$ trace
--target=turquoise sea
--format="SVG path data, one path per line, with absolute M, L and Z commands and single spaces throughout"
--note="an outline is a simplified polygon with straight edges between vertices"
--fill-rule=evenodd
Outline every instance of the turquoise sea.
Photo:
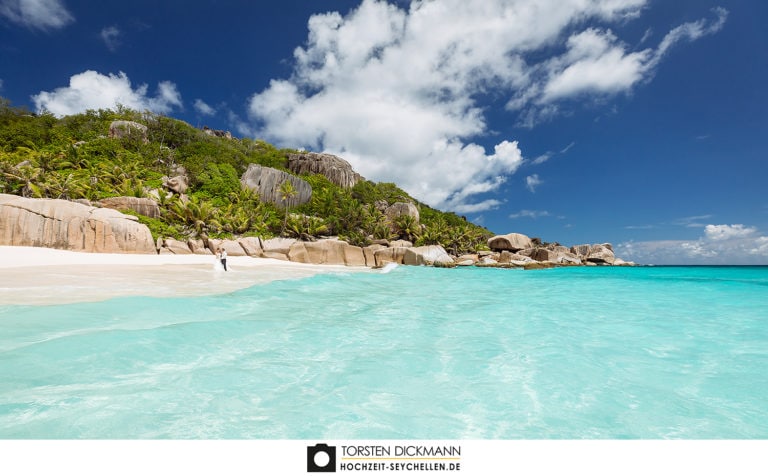
M 768 267 L 690 267 L 570 268 L 530 271 L 470 268 L 449 270 L 401 266 L 388 273 L 339 273 L 261 284 L 229 294 L 189 298 L 117 298 L 101 302 L 40 306 L 0 306 L 0 438 L 107 439 L 603 439 L 766 439 L 768 430 Z

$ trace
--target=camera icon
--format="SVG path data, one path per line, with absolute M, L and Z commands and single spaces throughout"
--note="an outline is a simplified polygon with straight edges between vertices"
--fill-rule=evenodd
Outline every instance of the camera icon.
M 317 445 L 307 447 L 307 472 L 311 473 L 324 472 L 336 472 L 336 447 L 321 443 L 315 444 Z

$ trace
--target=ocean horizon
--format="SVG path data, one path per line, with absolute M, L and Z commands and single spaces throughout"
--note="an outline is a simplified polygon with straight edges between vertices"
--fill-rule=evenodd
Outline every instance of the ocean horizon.
M 768 384 L 768 266 L 655 266 L 633 267 L 573 267 L 531 271 L 485 268 L 442 269 L 400 266 L 386 272 L 354 273 L 340 272 L 264 283 L 224 294 L 187 297 L 122 297 L 93 302 L 53 305 L 0 305 L 0 439 L 768 439 L 768 408 L 764 403 Z

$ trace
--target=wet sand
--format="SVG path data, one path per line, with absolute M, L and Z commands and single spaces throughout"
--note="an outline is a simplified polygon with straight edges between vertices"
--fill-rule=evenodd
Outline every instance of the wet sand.
M 224 271 L 213 255 L 145 255 L 82 253 L 44 248 L 0 246 L 0 305 L 19 304 L 41 305 L 103 300 L 120 296 L 185 296 L 221 294 L 276 280 L 295 279 L 326 273 L 370 272 L 369 268 L 352 268 L 343 266 L 311 265 L 265 258 L 228 257 L 228 271 Z

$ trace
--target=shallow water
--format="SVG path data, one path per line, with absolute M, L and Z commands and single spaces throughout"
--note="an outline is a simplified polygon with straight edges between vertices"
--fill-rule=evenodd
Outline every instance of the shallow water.
M 125 297 L 98 302 L 45 306 L 0 306 L 0 438 L 161 438 L 374 439 L 727 438 L 768 438 L 768 267 L 565 268 L 530 272 L 473 268 L 448 270 L 400 266 L 387 273 L 329 274 L 264 284 L 222 295 L 171 298 Z

